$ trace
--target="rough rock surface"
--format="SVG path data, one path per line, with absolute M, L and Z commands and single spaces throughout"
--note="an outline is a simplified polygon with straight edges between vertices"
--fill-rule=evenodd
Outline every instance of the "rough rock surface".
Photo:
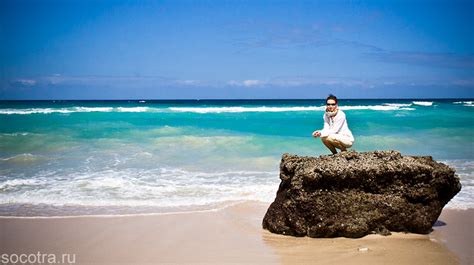
M 353 151 L 340 153 L 334 156 L 306 157 L 284 154 L 280 166 L 280 175 L 281 181 L 275 201 L 271 204 L 263 220 L 263 227 L 274 233 L 297 236 L 322 237 L 344 237 L 357 238 L 372 233 L 387 235 L 392 231 L 402 232 L 429 233 L 446 203 L 460 191 L 461 184 L 453 169 L 428 157 L 403 156 L 397 151 L 379 151 L 359 153 Z

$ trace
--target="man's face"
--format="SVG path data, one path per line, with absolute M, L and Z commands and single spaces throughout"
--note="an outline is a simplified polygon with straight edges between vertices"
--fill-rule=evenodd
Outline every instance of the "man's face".
M 337 109 L 337 105 L 335 101 L 336 100 L 330 99 L 328 101 L 327 99 L 326 106 L 326 110 L 330 112 L 332 112 L 336 110 Z

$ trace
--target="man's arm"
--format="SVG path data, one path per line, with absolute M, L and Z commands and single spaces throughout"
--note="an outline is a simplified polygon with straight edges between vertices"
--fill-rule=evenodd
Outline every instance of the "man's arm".
M 315 137 L 319 137 L 323 135 L 321 134 L 325 131 L 329 130 L 330 125 L 329 124 L 329 120 L 327 119 L 325 113 L 323 116 L 324 124 L 324 126 L 322 130 L 317 130 L 313 132 L 312 136 Z
M 341 112 L 340 115 L 337 115 L 334 120 L 334 122 L 332 128 L 330 128 L 329 123 L 329 118 L 326 118 L 325 116 L 325 122 L 323 130 L 322 129 L 320 137 L 326 137 L 331 134 L 335 134 L 340 131 L 340 130 L 344 124 L 346 119 L 345 118 L 345 114 Z

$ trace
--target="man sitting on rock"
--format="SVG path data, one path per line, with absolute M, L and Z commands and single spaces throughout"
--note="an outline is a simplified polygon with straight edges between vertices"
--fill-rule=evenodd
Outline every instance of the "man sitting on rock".
M 338 109 L 338 101 L 336 96 L 330 94 L 326 100 L 326 111 L 323 117 L 324 121 L 324 129 L 315 131 L 311 135 L 316 138 L 320 137 L 325 146 L 334 154 L 338 153 L 337 152 L 336 148 L 344 151 L 352 146 L 354 141 L 354 137 L 348 127 L 345 113 Z

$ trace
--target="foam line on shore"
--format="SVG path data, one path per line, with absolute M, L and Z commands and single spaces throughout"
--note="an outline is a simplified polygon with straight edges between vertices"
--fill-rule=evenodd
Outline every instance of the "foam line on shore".
M 83 218 L 106 218 L 127 217 L 150 216 L 180 215 L 199 213 L 203 213 L 216 212 L 224 210 L 231 207 L 247 203 L 254 203 L 263 204 L 264 202 L 252 200 L 253 201 L 244 200 L 240 201 L 236 201 L 225 205 L 220 207 L 209 209 L 199 210 L 179 211 L 147 213 L 122 214 L 105 214 L 83 215 L 78 215 L 56 216 L 0 216 L 0 219 L 60 219 Z

